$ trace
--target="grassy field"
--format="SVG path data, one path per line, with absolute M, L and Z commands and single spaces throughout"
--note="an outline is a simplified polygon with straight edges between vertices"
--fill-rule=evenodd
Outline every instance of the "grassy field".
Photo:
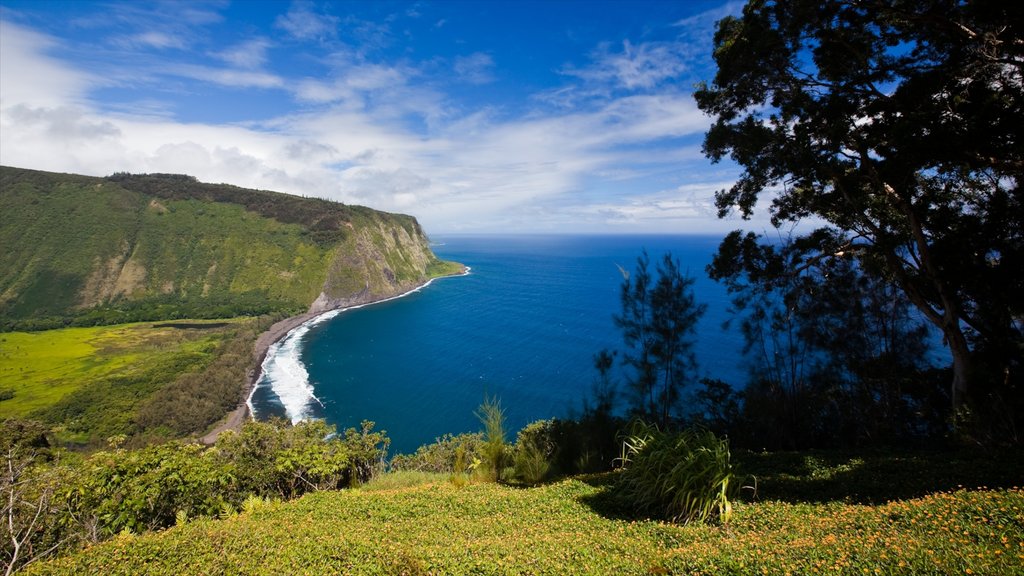
M 1024 491 L 1010 482 L 1020 471 L 1020 460 L 1000 464 L 998 455 L 948 455 L 851 457 L 832 454 L 749 455 L 740 461 L 748 469 L 763 472 L 757 497 L 737 503 L 731 524 L 679 526 L 637 517 L 610 496 L 615 474 L 569 479 L 533 489 L 476 483 L 459 488 L 436 476 L 424 475 L 405 480 L 376 482 L 365 489 L 315 493 L 291 503 L 249 501 L 242 512 L 222 519 L 195 520 L 160 533 L 124 535 L 71 556 L 30 568 L 29 574 L 179 574 L 186 565 L 192 574 L 930 574 L 1024 574 Z M 930 491 L 927 486 L 992 477 L 989 486 Z M 863 475 L 876 478 L 866 491 L 855 486 Z M 934 483 L 926 475 L 937 468 L 948 472 Z
M 179 371 L 199 368 L 208 362 L 220 341 L 244 319 L 224 321 L 193 321 L 194 328 L 182 328 L 160 323 L 143 323 L 85 328 L 71 328 L 30 333 L 16 332 L 0 333 L 0 391 L 6 399 L 0 401 L 0 417 L 38 417 L 55 424 L 61 424 L 51 412 L 74 401 L 77 396 L 96 396 L 101 388 L 110 394 L 103 394 L 107 401 L 116 403 L 109 411 L 122 412 L 120 400 L 135 400 L 178 376 Z M 67 439 L 82 441 L 74 432 L 75 426 L 70 426 Z M 210 326 L 202 330 L 197 326 Z

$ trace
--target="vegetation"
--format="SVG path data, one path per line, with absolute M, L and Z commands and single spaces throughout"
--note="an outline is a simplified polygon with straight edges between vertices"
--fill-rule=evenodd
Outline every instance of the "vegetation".
M 249 318 L 218 322 L 194 322 L 187 324 L 134 324 L 88 328 L 75 328 L 29 333 L 15 332 L 0 334 L 0 387 L 11 391 L 10 397 L 0 403 L 0 412 L 4 417 L 37 418 L 56 428 L 61 441 L 100 446 L 109 436 L 156 437 L 180 436 L 201 431 L 237 404 L 252 360 L 251 349 L 260 322 Z
M 745 169 L 736 184 L 716 195 L 720 216 L 736 208 L 748 218 L 762 193 L 778 194 L 770 205 L 773 221 L 779 225 L 811 218 L 825 225 L 798 238 L 805 247 L 800 258 L 763 281 L 836 260 L 854 260 L 859 271 L 880 283 L 894 285 L 941 334 L 953 357 L 949 394 L 952 410 L 969 425 L 965 431 L 981 442 L 1018 441 L 1024 404 L 1021 356 L 1024 276 L 1024 197 L 1021 190 L 1024 161 L 1021 133 L 1022 38 L 1019 7 L 997 2 L 809 1 L 748 3 L 740 17 L 725 17 L 717 27 L 714 56 L 719 69 L 712 83 L 695 92 L 699 108 L 716 118 L 704 142 L 705 153 L 714 160 L 730 157 Z M 734 258 L 729 237 L 719 254 Z
M 623 446 L 622 466 L 624 470 L 616 488 L 616 494 L 637 511 L 676 522 L 702 522 L 713 519 L 728 523 L 732 509 L 731 502 L 737 491 L 728 442 L 705 430 L 691 429 L 682 432 L 668 433 L 641 422 L 635 422 L 627 433 Z
M 0 481 L 6 537 L 0 543 L 6 568 L 10 569 L 60 549 L 104 541 L 116 535 L 162 529 L 196 518 L 229 515 L 258 501 L 295 498 L 312 491 L 337 489 L 365 482 L 381 468 L 388 441 L 384 434 L 372 431 L 373 424 L 365 421 L 360 430 L 349 429 L 341 436 L 321 421 L 292 426 L 279 422 L 247 423 L 239 433 L 224 433 L 213 448 L 173 442 L 131 450 L 115 447 L 122 439 L 112 439 L 113 449 L 82 457 L 58 458 L 62 453 L 49 447 L 44 427 L 30 422 L 7 420 L 2 423 L 3 473 Z
M 735 441 L 754 448 L 786 448 L 935 441 L 944 437 L 949 403 L 941 372 L 931 369 L 927 360 L 927 327 L 911 313 L 911 306 L 899 289 L 868 274 L 846 259 L 823 261 L 812 267 L 799 267 L 806 255 L 807 243 L 785 238 L 773 245 L 762 245 L 753 235 L 729 234 L 709 268 L 711 277 L 724 283 L 733 297 L 734 321 L 739 323 L 746 344 L 745 353 L 752 373 L 741 398 L 723 383 L 705 384 L 702 410 L 716 412 L 713 427 L 730 433 Z
M 1009 574 L 1024 571 L 1024 458 L 1019 448 L 1024 399 L 1021 365 L 1024 222 L 1021 201 L 1021 39 L 1016 8 L 994 2 L 749 2 L 741 17 L 722 20 L 715 38 L 716 79 L 697 92 L 698 105 L 716 118 L 704 146 L 714 161 L 731 155 L 745 170 L 738 182 L 716 198 L 722 215 L 736 207 L 748 218 L 762 192 L 783 185 L 771 208 L 775 226 L 812 217 L 826 226 L 776 240 L 736 231 L 725 238 L 708 273 L 729 288 L 753 373 L 742 393 L 723 381 L 702 380 L 687 414 L 682 393 L 694 380 L 693 329 L 703 310 L 670 254 L 651 277 L 646 253 L 622 285 L 622 328 L 633 413 L 659 425 L 635 423 L 622 438 L 619 470 L 551 481 L 561 475 L 608 469 L 620 421 L 611 351 L 597 354 L 594 396 L 579 419 L 535 421 L 509 446 L 499 400 L 486 397 L 477 414 L 484 432 L 442 438 L 386 465 L 387 437 L 369 422 L 340 434 L 323 423 L 251 422 L 208 447 L 178 442 L 151 443 L 206 427 L 236 396 L 260 320 L 0 333 L 0 516 L 0 550 L 7 573 L 179 573 L 183 565 L 200 573 L 691 574 Z M 414 219 L 326 202 L 197 182 L 188 176 L 117 174 L 105 180 L 4 168 L 0 173 L 0 321 L 5 329 L 295 311 L 322 293 L 332 303 L 371 298 L 462 268 L 433 258 Z M 927 366 L 924 320 L 941 332 L 954 360 L 948 373 Z M 55 439 L 97 443 L 103 437 L 110 447 L 89 455 L 54 448 Z M 834 447 L 831 451 L 735 452 L 729 447 L 782 448 Z M 972 443 L 970 452 L 949 450 L 951 423 Z M 737 478 L 750 478 L 749 490 L 739 491 Z
M 617 474 L 579 477 L 526 490 L 492 483 L 472 483 L 459 489 L 442 477 L 392 488 L 311 492 L 293 503 L 253 497 L 220 518 L 197 518 L 157 533 L 119 535 L 72 555 L 28 567 L 29 574 L 132 573 L 179 573 L 183 564 L 198 572 L 278 573 L 295 572 L 370 574 L 410 573 L 481 574 L 638 574 L 661 573 L 694 574 L 805 573 L 976 574 L 1008 574 L 1018 571 L 1024 560 L 1024 491 L 1011 486 L 1022 477 L 1018 458 L 1008 454 L 996 464 L 990 454 L 887 454 L 865 459 L 830 453 L 747 454 L 736 461 L 737 470 L 758 472 L 758 495 L 735 503 L 728 529 L 701 523 L 678 525 L 638 516 L 613 496 Z M 869 504 L 844 501 L 844 495 L 865 493 L 861 480 L 871 476 Z
M 381 298 L 409 289 L 431 277 L 460 271 L 460 265 L 442 262 L 432 254 L 416 219 L 322 200 L 201 183 L 190 177 L 173 175 L 118 175 L 105 179 L 0 167 L 0 244 L 6 248 L 0 256 L 0 330 L 28 330 L 187 318 L 219 318 L 305 311 L 323 291 L 330 299 Z
M 657 268 L 657 278 L 652 279 L 649 270 L 649 259 L 645 251 L 638 259 L 634 275 L 623 272 L 625 278 L 621 288 L 622 314 L 614 317 L 616 326 L 621 329 L 626 347 L 624 362 L 634 370 L 627 383 L 633 394 L 632 412 L 639 417 L 658 422 L 664 427 L 669 425 L 671 419 L 677 417 L 676 411 L 682 395 L 682 388 L 691 380 L 696 369 L 696 361 L 693 350 L 696 323 L 705 311 L 706 305 L 696 303 L 692 289 L 693 279 L 683 274 L 670 254 L 666 254 Z M 606 372 L 610 365 L 602 368 L 599 363 L 611 361 L 607 355 L 597 360 L 599 370 Z
M 390 467 L 392 471 L 400 471 L 451 474 L 463 474 L 469 471 L 469 466 L 475 461 L 480 461 L 482 457 L 483 433 L 466 433 L 455 436 L 448 434 L 436 439 L 434 443 L 420 446 L 414 454 L 408 455 L 399 454 L 390 460 Z
M 480 448 L 482 459 L 483 471 L 491 481 L 500 481 L 503 477 L 508 461 L 507 445 L 505 439 L 505 416 L 504 411 L 501 407 L 499 398 L 486 398 L 475 414 L 484 427 L 483 442 Z

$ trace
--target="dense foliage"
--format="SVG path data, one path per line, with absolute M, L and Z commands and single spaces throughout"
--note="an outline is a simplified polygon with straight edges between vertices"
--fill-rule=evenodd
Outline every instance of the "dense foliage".
M 813 266 L 801 266 L 813 249 L 813 242 L 784 238 L 771 245 L 761 244 L 755 235 L 729 234 L 709 268 L 711 277 L 724 283 L 733 297 L 733 320 L 742 330 L 751 378 L 740 395 L 721 388 L 720 383 L 705 383 L 701 410 L 715 414 L 713 426 L 747 446 L 758 448 L 784 448 L 931 441 L 942 437 L 947 428 L 944 418 L 950 401 L 939 372 L 930 367 L 928 331 L 901 291 L 845 259 L 821 260 Z M 721 411 L 729 402 L 738 406 Z
M 694 574 L 707 575 L 764 573 L 910 574 L 1011 574 L 1019 571 L 1024 551 L 1024 494 L 1009 483 L 1022 478 L 1020 467 L 1008 471 L 1009 455 L 997 465 L 989 454 L 889 454 L 865 459 L 818 453 L 740 456 L 735 466 L 757 469 L 758 499 L 736 502 L 728 529 L 708 524 L 676 525 L 639 517 L 620 507 L 612 494 L 616 475 L 581 477 L 529 489 L 482 483 L 459 487 L 445 481 L 381 491 L 323 491 L 292 502 L 251 501 L 221 520 L 199 519 L 156 534 L 122 535 L 80 553 L 29 568 L 34 574 L 179 574 L 184 564 L 192 571 L 258 574 L 301 573 L 391 574 Z M 844 494 L 863 493 L 863 479 L 870 479 L 875 505 L 844 502 Z
M 787 274 L 828 261 L 854 259 L 860 271 L 881 283 L 897 286 L 919 313 L 940 331 L 952 357 L 951 408 L 976 425 L 971 431 L 979 441 L 1018 441 L 1024 392 L 1024 307 L 1024 141 L 1019 127 L 1024 123 L 1024 17 L 1020 4 L 994 1 L 960 2 L 950 0 L 782 1 L 755 0 L 747 4 L 741 16 L 722 19 L 716 32 L 714 57 L 718 67 L 714 81 L 696 92 L 699 108 L 716 118 L 703 143 L 706 155 L 716 161 L 729 156 L 744 169 L 736 184 L 716 196 L 720 216 L 737 209 L 748 218 L 759 199 L 770 195 L 772 219 L 778 225 L 810 219 L 824 226 L 799 238 L 808 245 L 800 262 L 777 274 Z
M 246 189 L 226 184 L 203 184 L 192 176 L 176 174 L 143 174 L 115 173 L 105 179 L 118 183 L 123 188 L 166 200 L 197 200 L 241 205 L 247 210 L 284 223 L 299 224 L 307 228 L 315 241 L 325 246 L 333 245 L 345 239 L 349 224 L 373 217 L 375 211 L 366 207 L 349 205 L 318 198 L 308 198 L 276 192 Z M 393 215 L 411 234 L 422 234 L 414 218 L 403 215 Z
M 360 430 L 350 429 L 340 435 L 321 421 L 292 426 L 282 422 L 248 423 L 237 433 L 224 433 L 213 448 L 174 442 L 131 450 L 115 448 L 85 457 L 66 456 L 62 461 L 48 445 L 44 426 L 8 419 L 0 424 L 4 463 L 0 486 L 4 504 L 4 537 L 0 543 L 5 567 L 13 567 L 62 549 L 106 540 L 120 533 L 135 533 L 166 528 L 193 518 L 230 515 L 255 499 L 291 499 L 313 491 L 336 489 L 364 482 L 381 469 L 389 441 L 384 434 L 372 430 L 373 424 L 365 421 Z

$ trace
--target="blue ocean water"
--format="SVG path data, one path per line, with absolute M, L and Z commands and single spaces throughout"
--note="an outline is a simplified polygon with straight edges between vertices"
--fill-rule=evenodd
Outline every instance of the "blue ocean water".
M 257 417 L 323 418 L 343 429 L 371 419 L 392 438 L 391 453 L 407 453 L 443 434 L 480 430 L 474 412 L 486 395 L 499 397 L 512 433 L 533 420 L 577 414 L 597 375 L 592 357 L 603 349 L 622 349 L 622 338 L 611 317 L 620 311 L 621 267 L 632 271 L 642 250 L 648 250 L 652 268 L 665 252 L 671 252 L 695 279 L 694 290 L 698 301 L 707 304 L 707 312 L 699 324 L 696 351 L 701 376 L 717 377 L 740 387 L 747 377 L 741 355 L 742 338 L 737 329 L 723 330 L 729 302 L 723 287 L 707 278 L 704 270 L 717 248 L 720 236 L 434 236 L 436 255 L 471 266 L 467 276 L 438 279 L 425 288 L 394 300 L 342 312 L 298 329 L 269 352 L 264 376 L 250 400 Z

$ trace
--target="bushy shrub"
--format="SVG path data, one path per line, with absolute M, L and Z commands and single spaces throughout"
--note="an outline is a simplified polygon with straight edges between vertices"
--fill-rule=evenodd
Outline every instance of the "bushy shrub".
M 199 517 L 221 517 L 272 499 L 291 499 L 313 490 L 334 489 L 367 481 L 382 468 L 389 440 L 383 432 L 373 432 L 373 422 L 363 422 L 359 429 L 351 428 L 340 435 L 323 421 L 306 422 L 293 426 L 284 421 L 248 422 L 240 431 L 222 434 L 214 448 L 174 442 L 131 450 L 121 449 L 125 436 L 111 437 L 111 450 L 97 452 L 87 457 L 53 455 L 47 440 L 47 429 L 39 423 L 8 420 L 0 422 L 0 441 L 5 473 L 0 475 L 0 493 L 5 494 L 5 504 L 18 500 L 18 507 L 4 510 L 9 537 L 0 539 L 0 563 L 7 569 L 80 542 L 98 542 L 123 532 L 139 532 L 169 527 Z
M 239 432 L 221 434 L 215 447 L 222 458 L 231 462 L 236 472 L 242 493 L 290 499 L 312 490 L 333 489 L 365 482 L 382 469 L 389 441 L 384 432 L 372 432 L 373 423 L 364 421 L 360 429 L 349 428 L 342 436 L 336 435 L 334 427 L 318 420 L 303 422 L 293 427 L 281 419 L 265 422 L 248 422 Z
M 728 522 L 731 512 L 730 500 L 736 491 L 728 441 L 717 437 L 709 431 L 697 428 L 674 433 L 664 432 L 654 426 L 636 421 L 625 436 L 621 461 L 624 469 L 616 488 L 616 493 L 638 513 L 660 517 L 675 522 L 687 523 L 717 519 L 724 523 Z
M 436 439 L 433 443 L 425 445 L 419 447 L 414 454 L 400 454 L 393 457 L 390 463 L 391 471 L 412 471 L 446 473 L 466 473 L 473 462 L 482 459 L 483 433 L 477 432 L 456 435 L 446 434 Z M 461 452 L 461 465 L 459 462 Z
M 88 459 L 77 486 L 67 494 L 71 517 L 79 519 L 87 530 L 91 526 L 97 538 L 102 539 L 126 530 L 136 533 L 175 525 L 179 513 L 189 518 L 217 515 L 226 508 L 238 504 L 236 481 L 230 464 L 198 445 L 165 444 L 131 451 L 98 452 Z
M 542 420 L 531 423 L 518 432 L 516 445 L 513 450 L 513 462 L 515 478 L 527 484 L 537 484 L 544 480 L 551 469 L 551 458 L 554 454 L 555 446 L 552 437 L 555 420 Z

